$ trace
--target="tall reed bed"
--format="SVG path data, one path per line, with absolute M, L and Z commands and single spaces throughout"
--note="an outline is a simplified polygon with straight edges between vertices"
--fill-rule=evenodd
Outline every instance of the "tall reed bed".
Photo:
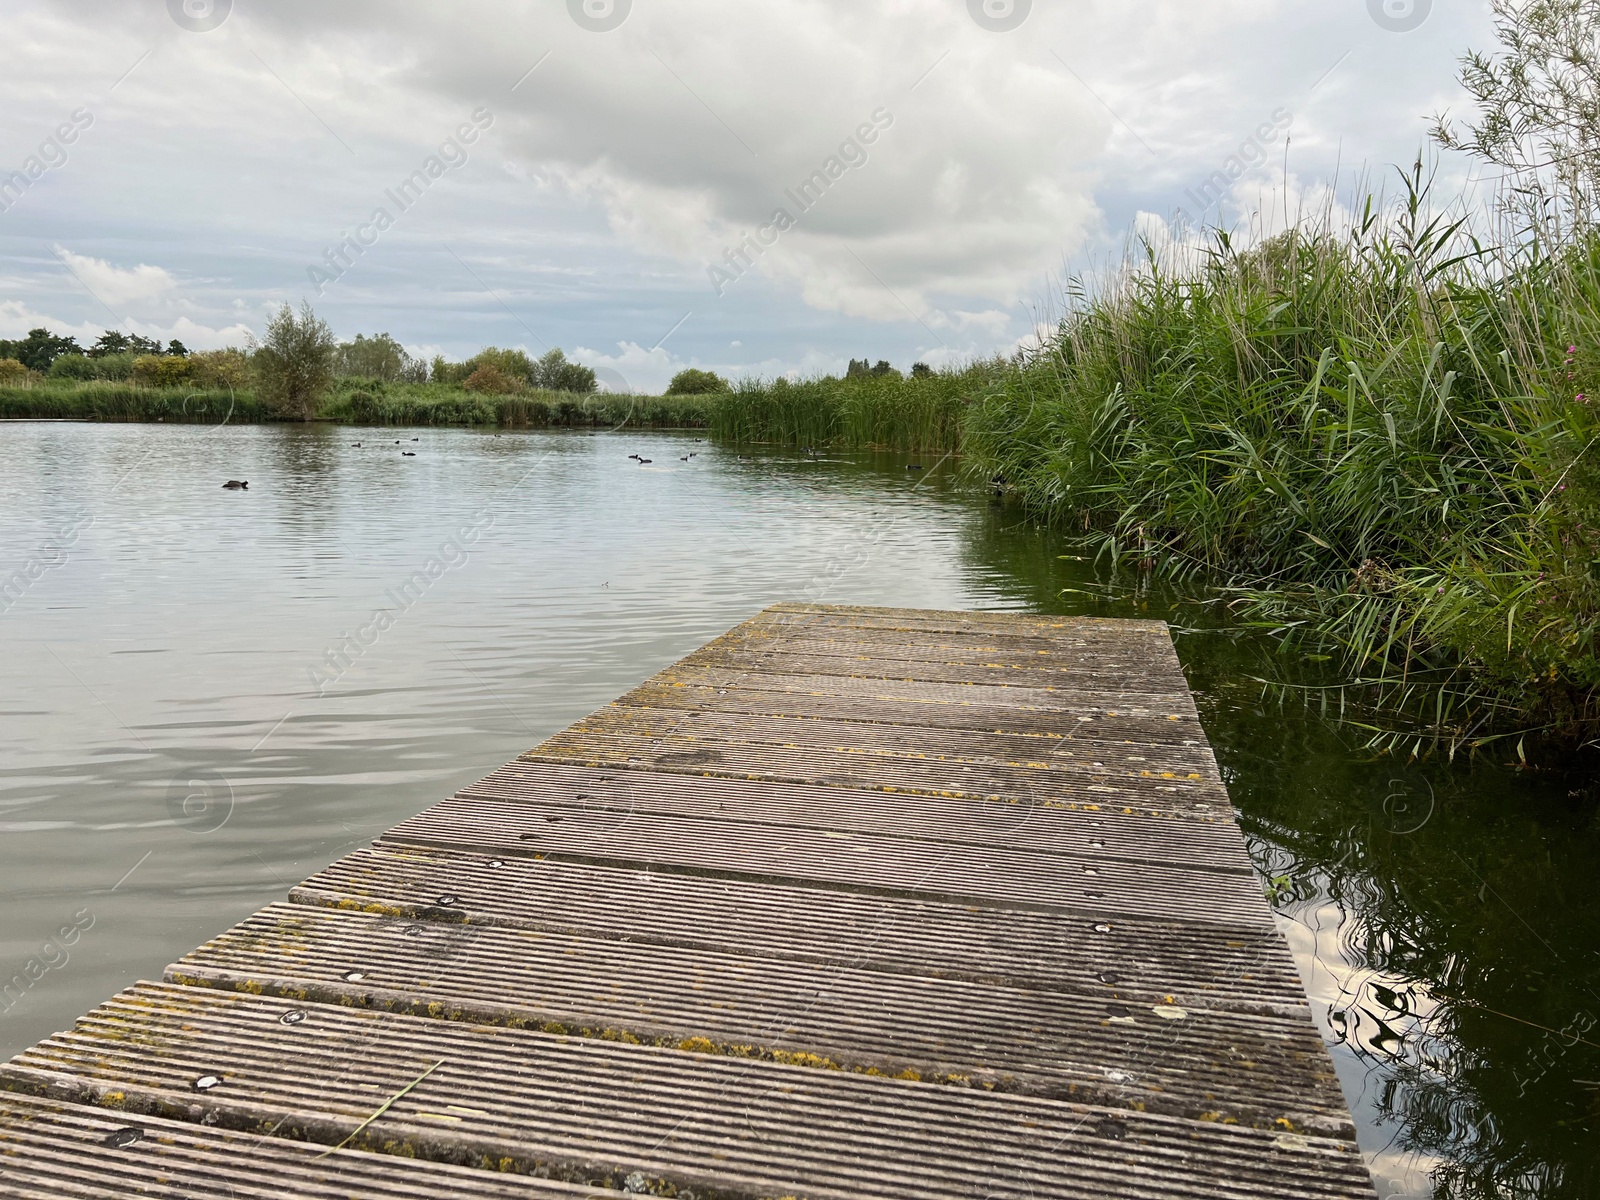
M 22 387 L 0 387 L 0 419 L 62 419 L 124 421 L 160 421 L 182 423 L 256 422 L 268 418 L 265 409 L 252 394 L 224 389 L 155 388 L 115 382 L 53 383 Z
M 537 428 L 548 427 L 610 428 L 614 427 L 705 428 L 710 418 L 707 397 L 687 396 L 652 397 L 607 393 L 585 394 L 528 389 L 501 394 L 468 391 L 457 385 L 394 383 L 346 378 L 336 381 L 333 394 L 318 411 L 318 418 L 376 425 L 488 425 Z
M 729 392 L 706 397 L 713 402 L 709 424 L 713 435 L 725 441 L 853 448 L 887 448 L 918 452 L 954 450 L 959 447 L 965 411 L 1007 369 L 1001 361 L 992 360 L 903 378 L 898 372 L 842 378 L 742 380 Z
M 1340 703 L 1356 702 L 1383 738 L 1417 747 L 1440 737 L 1453 747 L 1531 728 L 1590 738 L 1599 732 L 1600 504 L 1600 420 L 1600 236 L 1526 236 L 1492 251 L 1473 239 L 1463 219 L 1430 214 L 1419 170 L 1393 208 L 1371 203 L 1355 222 L 1335 222 L 1330 212 L 1246 250 L 1223 235 L 1190 254 L 1146 251 L 1091 295 L 1081 290 L 1053 336 L 970 409 L 963 434 L 971 471 L 1001 483 L 1033 511 L 1064 526 L 1112 564 L 1225 580 L 1224 598 L 1303 657 L 1334 657 L 1349 685 L 1329 694 Z

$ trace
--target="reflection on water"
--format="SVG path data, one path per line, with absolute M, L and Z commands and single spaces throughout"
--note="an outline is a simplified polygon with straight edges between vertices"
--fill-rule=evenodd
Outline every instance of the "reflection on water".
M 1162 617 L 1193 630 L 1178 640 L 1213 741 L 1347 1090 L 1384 1196 L 1584 1196 L 1594 1171 L 1591 1128 L 1600 1091 L 1595 902 L 1587 871 L 1598 847 L 1584 783 L 1541 773 L 1369 759 L 1329 725 L 1262 700 L 1252 649 L 1206 631 L 1213 614 L 1170 593 L 1116 599 L 1050 537 L 942 471 L 907 472 L 905 458 L 734 452 L 676 435 L 62 425 L 0 425 L 0 576 L 14 580 L 0 604 L 0 851 L 7 919 L 0 936 L 3 977 L 26 981 L 0 1004 L 0 1052 L 15 1051 L 280 895 L 294 882 L 613 697 L 765 605 L 795 599 L 934 607 L 1004 607 Z M 248 492 L 222 491 L 227 478 L 249 479 Z

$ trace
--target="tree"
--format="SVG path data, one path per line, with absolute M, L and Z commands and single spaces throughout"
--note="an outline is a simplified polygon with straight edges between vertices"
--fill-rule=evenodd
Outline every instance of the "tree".
M 404 380 L 414 374 L 414 362 L 402 346 L 387 333 L 381 333 L 369 338 L 358 334 L 353 341 L 343 343 L 339 346 L 336 368 L 340 377 L 355 377 L 393 382 Z
M 268 321 L 263 339 L 259 342 L 251 338 L 251 361 L 259 398 L 273 414 L 292 419 L 310 420 L 317 402 L 334 379 L 334 358 L 339 346 L 329 326 L 315 315 L 308 302 L 303 302 L 299 316 L 287 303 Z
M 1472 152 L 1516 176 L 1523 195 L 1553 195 L 1570 214 L 1586 224 L 1595 219 L 1600 190 L 1600 9 L 1594 0 L 1491 0 L 1497 36 L 1505 51 L 1495 57 L 1472 51 L 1462 58 L 1461 81 L 1479 106 L 1478 120 L 1458 132 L 1444 114 L 1436 118 L 1432 136 L 1445 147 Z
M 913 363 L 910 374 L 914 378 L 931 377 L 934 373 L 932 369 L 928 364 L 921 361 Z
M 74 337 L 58 337 L 45 328 L 37 328 L 29 331 L 25 339 L 10 341 L 0 341 L 0 357 L 15 358 L 30 370 L 42 373 L 47 372 L 55 359 L 65 354 L 82 352 Z
M 666 395 L 700 395 L 726 392 L 730 390 L 729 382 L 713 372 L 692 368 L 687 368 L 674 375 L 668 386 Z
M 112 354 L 118 354 L 128 352 L 130 345 L 130 338 L 119 330 L 106 330 L 97 340 L 87 353 L 89 357 L 97 358 Z
M 187 357 L 189 352 L 185 346 L 178 339 L 171 339 L 165 351 L 165 355 L 176 357 Z
M 593 393 L 597 388 L 597 378 L 593 370 L 578 363 L 569 361 L 560 347 L 549 351 L 538 360 L 533 373 L 533 382 L 537 386 L 548 390 L 579 393 Z

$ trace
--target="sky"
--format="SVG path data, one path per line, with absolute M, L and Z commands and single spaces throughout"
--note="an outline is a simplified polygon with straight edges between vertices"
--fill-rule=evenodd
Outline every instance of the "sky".
M 205 349 L 244 342 L 280 304 L 308 301 L 341 338 L 387 331 L 418 355 L 463 359 L 486 345 L 561 349 L 595 368 L 607 389 L 655 392 L 687 365 L 735 376 L 839 372 L 850 358 L 943 365 L 1016 349 L 1060 308 L 1066 278 L 1106 268 L 1138 237 L 1159 242 L 1213 221 L 1245 230 L 1385 178 L 1426 150 L 1429 118 L 1440 110 L 1470 116 L 1455 75 L 1465 50 L 1495 48 L 1488 0 L 770 0 L 462 0 L 448 5 L 381 0 L 0 0 L 8 63 L 0 79 L 0 338 L 42 325 L 90 341 L 108 327 Z M 1471 188 L 1472 164 L 1447 154 L 1436 162 L 1441 196 Z

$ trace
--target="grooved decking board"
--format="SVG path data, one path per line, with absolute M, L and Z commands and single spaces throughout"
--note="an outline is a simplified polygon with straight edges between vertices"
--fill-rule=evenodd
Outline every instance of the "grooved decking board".
M 616 704 L 673 711 L 698 711 L 813 718 L 929 729 L 995 733 L 1060 741 L 1085 739 L 1151 746 L 1202 744 L 1203 735 L 1195 714 L 1092 701 L 1064 711 L 990 707 L 969 703 L 944 703 L 814 695 L 738 686 L 711 687 L 664 683 L 656 677 L 618 699 Z
M 1183 779 L 1194 773 L 1220 786 L 1216 764 L 1208 749 L 1195 740 L 1188 744 L 1137 744 L 1133 742 L 1006 733 L 995 731 L 943 730 L 924 725 L 907 726 L 880 722 L 612 703 L 563 732 L 585 736 L 609 734 L 708 741 L 736 746 L 767 745 L 852 753 L 939 763 L 982 763 L 1105 774 L 1105 769 L 1135 775 L 1169 772 Z
M 1016 685 L 964 684 L 840 675 L 769 672 L 723 665 L 700 666 L 686 662 L 667 669 L 657 679 L 674 686 L 741 687 L 831 697 L 951 704 L 969 704 L 1068 713 L 1099 705 L 1111 694 L 1109 688 L 1089 686 L 1074 689 Z M 1186 694 L 1137 691 L 1117 692 L 1130 709 L 1194 715 L 1191 698 Z
M 0 1095 L 0 1194 L 11 1200 L 119 1200 L 131 1196 L 186 1200 L 202 1196 L 262 1200 L 456 1200 L 465 1195 L 493 1200 L 583 1200 L 618 1195 L 615 1191 L 346 1150 L 323 1157 L 325 1146 L 209 1129 L 191 1122 L 126 1116 L 111 1111 L 11 1094 Z
M 1038 989 L 1077 991 L 1105 1000 L 1154 1005 L 1172 995 L 1179 1005 L 1307 1016 L 1299 975 L 1283 954 L 1277 931 L 1264 926 L 1247 932 L 1141 921 L 1062 920 L 1058 914 L 904 899 L 644 870 L 382 845 L 355 853 L 327 868 L 290 893 L 297 903 L 403 917 L 538 930 L 724 952 L 765 955 L 773 961 L 814 963 Z
M 1124 1000 L 827 966 L 516 930 L 437 924 L 275 904 L 168 968 L 169 981 L 424 1015 L 439 1006 L 459 1019 L 677 1045 L 696 1039 L 786 1061 L 819 1059 L 842 1068 L 1090 1102 L 1270 1127 L 1282 1117 L 1297 1125 L 1346 1133 L 1343 1100 L 1316 1033 L 1299 1017 L 1278 1018 Z
M 1254 871 L 1162 623 L 782 604 L 729 631 L 595 714 L 358 851 L 171 966 L 165 983 L 137 985 L 0 1069 L 0 1194 L 35 1196 L 550 1196 L 649 1192 L 683 1199 L 905 1197 L 1371 1200 L 1372 1192 L 1331 1067 Z
M 1187 770 L 1163 770 L 1146 756 L 1133 763 L 1096 753 L 1049 748 L 1034 761 L 998 762 L 961 758 L 870 753 L 839 746 L 785 744 L 768 741 L 714 741 L 678 733 L 674 728 L 631 730 L 628 710 L 620 707 L 549 739 L 523 759 L 580 761 L 603 767 L 650 766 L 662 770 L 806 784 L 841 781 L 845 786 L 946 796 L 1043 802 L 1056 800 L 1077 804 L 1124 804 L 1148 810 L 1227 811 L 1226 795 L 1213 767 L 1191 760 Z
M 1177 864 L 1205 870 L 1252 872 L 1241 834 L 1226 809 L 1200 817 L 1153 816 L 1039 796 L 1033 803 L 899 793 L 891 805 L 863 790 L 860 776 L 825 777 L 837 785 L 773 788 L 758 781 L 614 768 L 574 767 L 551 752 L 551 758 L 525 756 L 462 790 L 458 797 L 475 800 L 515 800 L 544 805 L 546 824 L 611 827 L 634 813 L 709 818 L 721 821 L 883 835 L 932 844 L 955 843 L 1060 852 L 1098 860 Z M 1098 862 L 1082 869 L 1099 870 Z
M 383 842 L 444 846 L 599 863 L 642 862 L 664 869 L 723 874 L 773 881 L 796 881 L 889 894 L 1023 905 L 1083 914 L 1158 916 L 1171 913 L 1175 896 L 1194 905 L 1186 921 L 1248 927 L 1271 923 L 1255 882 L 1244 876 L 1154 864 L 1134 864 L 989 846 L 913 841 L 869 834 L 747 824 L 707 818 L 669 817 L 638 811 L 590 810 L 578 816 L 532 803 L 459 796 L 445 801 L 385 834 Z
M 71 1102 L 100 1101 L 247 1130 L 267 1129 L 324 1142 L 336 1142 L 436 1063 L 433 1073 L 391 1106 L 358 1143 L 439 1159 L 502 1161 L 569 1180 L 640 1173 L 681 1190 L 736 1196 L 1159 1197 L 1340 1197 L 1361 1194 L 1366 1174 L 1359 1155 L 1346 1141 L 783 1064 L 440 1020 L 353 1011 L 336 1006 L 144 983 L 101 1006 L 68 1032 L 19 1055 L 0 1077 L 11 1088 L 43 1089 Z M 193 1084 L 209 1075 L 221 1082 L 200 1093 Z

